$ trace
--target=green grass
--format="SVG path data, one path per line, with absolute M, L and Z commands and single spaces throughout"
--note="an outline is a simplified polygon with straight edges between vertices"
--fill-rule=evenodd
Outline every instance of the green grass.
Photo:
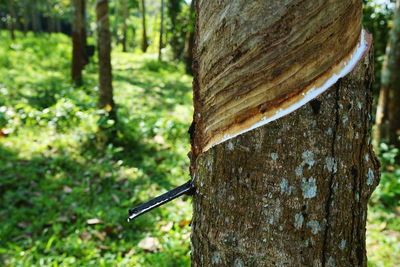
M 185 66 L 155 62 L 155 57 L 114 52 L 112 56 L 115 98 L 118 105 L 119 122 L 115 144 L 106 146 L 99 137 L 98 126 L 101 111 L 97 110 L 97 65 L 94 57 L 84 74 L 85 86 L 78 88 L 71 87 L 70 76 L 71 47 L 69 38 L 63 35 L 21 36 L 12 44 L 8 38 L 8 32 L 0 32 L 0 39 L 5 41 L 0 48 L 0 168 L 0 262 L 10 266 L 190 266 L 190 231 L 191 207 L 190 198 L 182 198 L 139 218 L 130 224 L 126 223 L 128 209 L 185 182 L 188 178 L 188 160 L 186 155 L 190 148 L 187 131 L 191 122 L 192 108 L 191 77 L 182 74 Z M 158 241 L 148 251 L 137 244 L 146 237 L 155 237 Z M 87 219 L 100 219 L 102 223 L 89 226 Z M 164 227 L 172 223 L 172 227 Z
M 84 75 L 85 85 L 79 88 L 72 88 L 70 78 L 71 42 L 69 38 L 60 34 L 34 36 L 30 34 L 25 38 L 19 33 L 15 42 L 10 42 L 8 32 L 0 32 L 0 138 L 0 265 L 15 266 L 190 266 L 190 233 L 191 207 L 190 198 L 182 198 L 153 211 L 131 223 L 126 223 L 128 209 L 185 182 L 188 178 L 188 159 L 186 155 L 190 149 L 187 131 L 191 122 L 192 108 L 191 77 L 184 74 L 184 65 L 157 62 L 154 55 L 114 52 L 112 56 L 115 99 L 118 104 L 118 125 L 109 124 L 117 133 L 114 145 L 106 145 L 98 131 L 102 111 L 97 110 L 97 69 L 96 58 L 87 66 Z M 369 266 L 400 266 L 400 168 L 392 161 L 397 152 L 381 145 L 381 157 L 383 174 L 380 186 L 374 193 L 369 206 L 367 243 Z M 150 242 L 148 250 L 138 244 L 147 237 Z M 99 219 L 102 223 L 89 225 L 88 219 Z

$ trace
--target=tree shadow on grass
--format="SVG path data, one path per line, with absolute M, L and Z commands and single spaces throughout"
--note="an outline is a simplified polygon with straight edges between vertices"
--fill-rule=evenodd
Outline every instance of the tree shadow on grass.
M 139 221 L 134 224 L 134 228 L 126 223 L 129 208 L 142 201 L 138 194 L 138 188 L 152 189 L 146 186 L 149 177 L 139 176 L 133 179 L 128 177 L 121 177 L 113 164 L 109 164 L 105 158 L 95 158 L 82 162 L 71 158 L 68 154 L 61 151 L 55 151 L 49 156 L 37 156 L 28 160 L 20 158 L 17 151 L 5 147 L 0 144 L 0 171 L 1 175 L 0 184 L 0 216 L 2 223 L 0 227 L 0 248 L 18 247 L 23 250 L 35 247 L 39 253 L 46 253 L 47 242 L 53 235 L 57 240 L 54 250 L 47 248 L 57 254 L 64 254 L 62 243 L 65 238 L 77 237 L 85 231 L 90 232 L 94 229 L 107 233 L 107 244 L 118 243 L 123 238 L 134 244 L 143 238 L 143 233 L 151 231 L 162 211 L 155 211 L 155 216 L 149 216 L 146 221 Z M 87 226 L 87 219 L 98 218 L 104 222 L 99 225 Z

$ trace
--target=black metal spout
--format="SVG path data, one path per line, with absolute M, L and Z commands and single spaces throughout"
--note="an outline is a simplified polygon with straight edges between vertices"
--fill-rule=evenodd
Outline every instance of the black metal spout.
M 193 193 L 194 189 L 193 184 L 192 186 L 191 181 L 189 181 L 184 184 L 163 194 L 163 195 L 157 197 L 145 203 L 139 205 L 134 208 L 129 210 L 129 218 L 126 220 L 129 222 L 133 220 L 139 216 L 147 212 L 168 202 L 184 194 L 186 194 L 190 195 Z

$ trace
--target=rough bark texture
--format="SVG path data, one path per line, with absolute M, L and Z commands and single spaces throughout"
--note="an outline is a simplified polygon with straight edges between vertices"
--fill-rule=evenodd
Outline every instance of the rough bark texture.
M 82 85 L 82 71 L 87 61 L 87 57 L 85 51 L 86 42 L 85 17 L 85 0 L 74 0 L 73 4 L 74 4 L 72 31 L 73 54 L 72 59 L 72 69 L 71 71 L 72 79 L 76 85 Z
M 143 52 L 147 52 L 146 51 L 149 45 L 148 42 L 147 38 L 146 25 L 146 13 L 145 4 L 145 0 L 143 0 L 141 1 L 142 7 L 141 12 L 142 10 L 142 37 L 141 48 Z
M 362 0 L 343 1 L 333 0 L 323 1 L 319 0 L 305 1 L 296 0 L 252 1 L 243 0 L 231 1 L 214 1 L 198 0 L 197 5 L 196 46 L 195 55 L 198 65 L 197 85 L 194 89 L 196 121 L 195 148 L 201 150 L 219 141 L 227 134 L 231 135 L 249 127 L 267 114 L 272 115 L 288 102 L 299 97 L 311 83 L 331 76 L 330 69 L 349 55 L 359 40 L 361 31 Z
M 184 51 L 184 57 L 186 68 L 186 73 L 189 74 L 193 74 L 192 64 L 193 62 L 193 52 L 195 35 L 194 32 L 195 9 L 195 0 L 192 0 L 190 6 L 189 28 L 186 34 L 185 46 Z
M 393 26 L 391 34 L 391 39 L 388 48 L 382 76 L 382 84 L 377 111 L 376 122 L 375 138 L 377 145 L 382 140 L 387 141 L 400 149 L 400 142 L 399 138 L 400 132 L 400 74 L 400 14 L 399 10 L 400 4 L 400 0 L 396 0 L 396 7 L 393 22 Z
M 379 181 L 379 164 L 371 147 L 371 88 L 373 76 L 371 53 L 349 74 L 317 99 L 285 117 L 214 147 L 199 156 L 196 161 L 194 180 L 196 191 L 193 201 L 194 216 L 192 224 L 192 266 L 366 266 L 365 230 L 368 199 Z
M 158 60 L 160 61 L 162 60 L 162 56 L 163 40 L 163 36 L 164 18 L 164 0 L 161 0 L 161 9 L 160 11 L 161 15 L 160 32 L 159 47 Z
M 232 108 L 228 109 L 217 105 L 218 100 L 235 101 L 235 97 L 242 96 L 243 102 L 235 102 L 240 108 L 255 99 L 264 101 L 279 95 L 281 85 L 296 82 L 295 90 L 307 85 L 307 79 L 316 79 L 346 54 L 358 39 L 361 29 L 361 1 L 211 1 L 199 0 L 197 6 L 196 41 L 194 68 L 194 95 L 195 119 L 190 130 L 192 141 L 191 175 L 196 191 L 193 198 L 192 245 L 192 266 L 367 266 L 365 245 L 367 204 L 372 192 L 379 182 L 379 163 L 371 148 L 371 123 L 373 68 L 373 48 L 368 51 L 351 72 L 317 98 L 290 114 L 204 151 L 196 138 L 204 136 L 205 129 L 213 127 L 212 116 L 233 115 L 251 113 L 251 109 Z M 254 95 L 247 88 L 264 88 L 263 94 Z M 267 90 L 262 84 L 272 84 L 275 80 L 277 89 Z M 289 62 L 302 67 L 292 73 Z M 237 51 L 229 55 L 225 52 L 232 47 Z M 295 75 L 303 72 L 303 80 Z M 240 22 L 232 24 L 230 18 Z
M 98 38 L 98 47 L 99 89 L 99 107 L 104 109 L 107 105 L 114 106 L 112 83 L 111 56 L 111 36 L 109 27 L 108 6 L 108 0 L 100 0 L 96 2 L 96 7 Z

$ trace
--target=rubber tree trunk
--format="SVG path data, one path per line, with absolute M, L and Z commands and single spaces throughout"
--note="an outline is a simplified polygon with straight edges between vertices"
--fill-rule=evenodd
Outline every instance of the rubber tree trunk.
M 147 38 L 146 25 L 146 13 L 145 4 L 145 0 L 141 0 L 142 8 L 141 10 L 142 14 L 142 37 L 141 48 L 143 52 L 147 52 L 146 51 L 149 45 L 148 42 Z
M 400 132 L 400 74 L 400 13 L 399 9 L 400 5 L 400 0 L 397 0 L 394 14 L 393 25 L 390 38 L 390 42 L 387 48 L 386 56 L 382 74 L 381 88 L 380 92 L 376 118 L 375 137 L 376 145 L 379 145 L 380 141 L 386 141 L 390 144 L 394 145 L 398 148 L 400 148 L 400 139 L 399 141 Z
M 184 50 L 184 57 L 186 68 L 186 73 L 189 74 L 193 74 L 192 64 L 193 62 L 193 51 L 195 35 L 194 31 L 195 11 L 195 0 L 192 0 L 190 6 L 189 22 L 188 29 L 186 33 L 185 47 Z
M 85 17 L 85 0 L 73 0 L 74 9 L 73 13 L 72 30 L 73 55 L 72 58 L 72 79 L 75 84 L 79 86 L 82 85 L 82 72 L 87 61 L 86 53 L 85 52 L 86 40 Z
M 192 266 L 367 266 L 365 245 L 367 204 L 372 192 L 379 182 L 379 165 L 371 146 L 371 117 L 373 70 L 373 58 L 370 38 L 361 28 L 362 1 L 308 1 L 282 0 L 266 1 L 260 0 L 216 1 L 198 0 L 196 6 L 196 41 L 194 59 L 194 122 L 190 130 L 192 143 L 191 162 L 191 175 L 196 191 L 193 198 L 192 245 Z M 326 88 L 313 97 L 308 97 L 318 88 Z
M 15 40 L 14 23 L 15 18 L 14 9 L 14 0 L 9 0 L 9 5 L 10 21 L 9 25 L 11 40 Z
M 122 50 L 123 52 L 127 52 L 127 43 L 126 45 L 127 39 L 127 26 L 128 8 L 129 8 L 127 4 L 127 0 L 123 0 L 123 22 L 122 29 L 123 33 L 122 40 Z
M 108 106 L 112 108 L 115 106 L 113 98 L 112 78 L 111 59 L 111 35 L 109 27 L 108 10 L 108 0 L 101 0 L 96 2 L 96 6 L 98 38 L 97 47 L 98 45 L 98 58 L 99 80 L 99 108 L 103 109 Z
M 163 40 L 164 22 L 164 0 L 161 0 L 161 7 L 160 11 L 161 15 L 160 30 L 159 48 L 158 59 L 160 61 L 162 61 L 162 56 Z

